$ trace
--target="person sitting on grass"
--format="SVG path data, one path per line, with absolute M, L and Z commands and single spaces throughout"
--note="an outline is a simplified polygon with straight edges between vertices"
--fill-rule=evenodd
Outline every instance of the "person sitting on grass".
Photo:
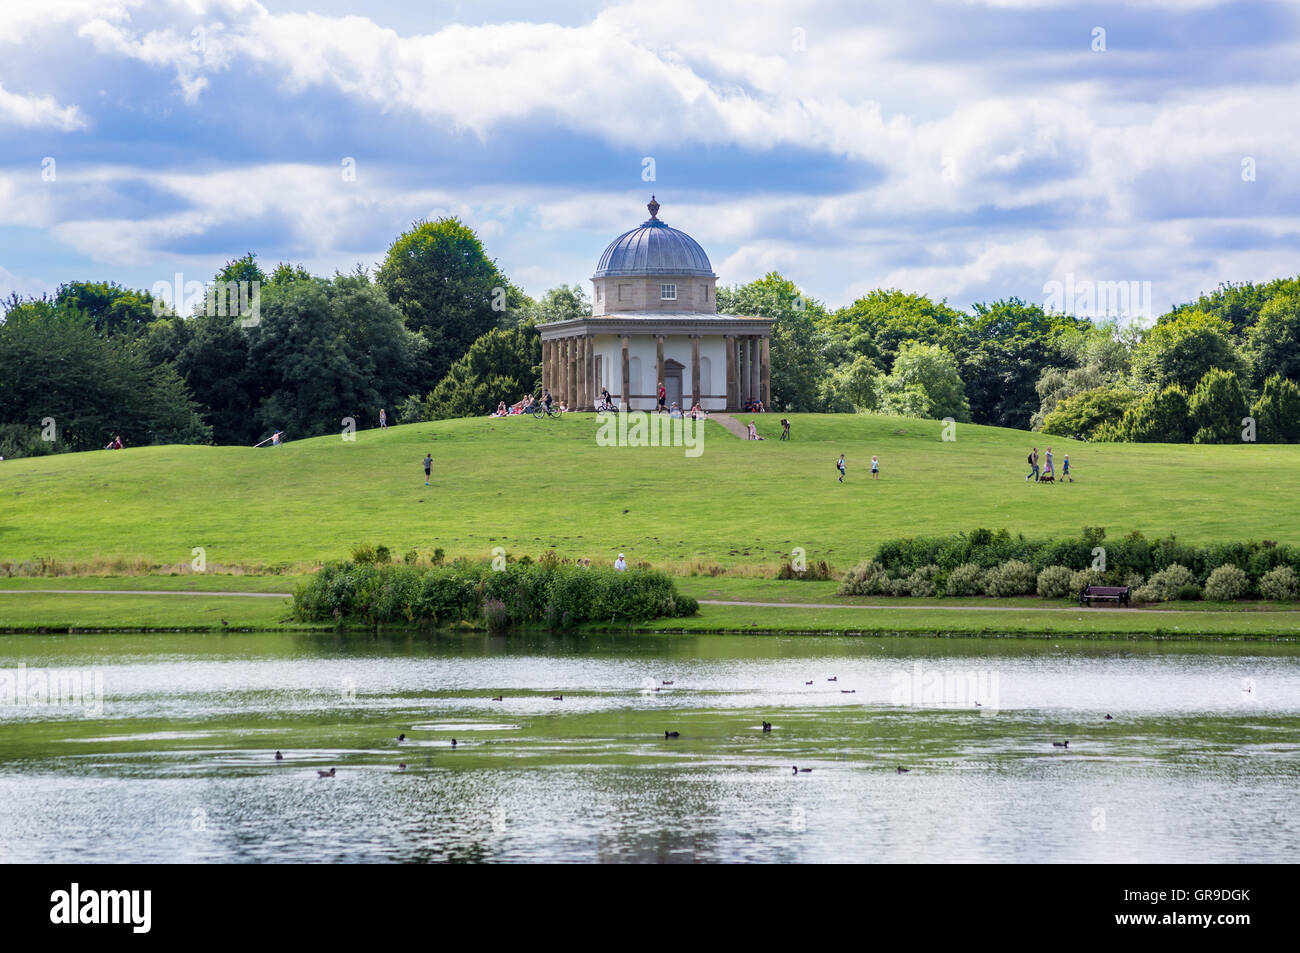
M 699 402 L 697 400 L 693 405 L 690 412 L 693 420 L 697 420 L 701 418 L 707 417 L 707 413 L 702 408 Z
M 759 440 L 764 439 L 757 433 L 755 421 L 750 421 L 748 425 L 748 439 L 753 440 Z

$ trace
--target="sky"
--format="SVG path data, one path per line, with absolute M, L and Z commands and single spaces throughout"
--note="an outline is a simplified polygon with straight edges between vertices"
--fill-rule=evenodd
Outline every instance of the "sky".
M 392 241 L 415 221 L 453 215 L 472 226 L 508 278 L 534 297 L 562 282 L 586 287 L 605 245 L 646 218 L 651 193 L 663 204 L 658 216 L 701 242 L 723 284 L 747 283 L 775 269 L 833 308 L 880 287 L 922 293 L 959 307 L 1013 296 L 1044 303 L 1051 283 L 1139 282 L 1149 315 L 1226 283 L 1300 274 L 1300 3 L 1182 0 L 1076 3 L 1065 0 L 879 0 L 849 3 L 671 0 L 648 2 L 435 3 L 397 0 L 0 0 L 0 296 L 49 293 L 65 280 L 113 280 L 130 287 L 209 279 L 224 262 L 253 250 L 266 268 L 284 260 L 323 274 L 378 265 Z

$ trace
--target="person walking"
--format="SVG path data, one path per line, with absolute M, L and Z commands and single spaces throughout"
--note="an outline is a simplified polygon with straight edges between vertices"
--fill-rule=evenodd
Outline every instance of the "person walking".
M 426 487 L 430 485 L 430 480 L 432 464 L 432 459 L 431 454 L 427 453 L 423 461 L 423 465 L 426 478 L 425 485 Z
M 873 480 L 879 480 L 879 466 L 878 457 L 873 456 L 871 462 L 871 471 Z
M 381 408 L 379 415 L 379 425 L 381 429 L 387 429 L 387 415 L 385 409 Z
M 1055 476 L 1053 462 L 1053 454 L 1051 448 L 1047 446 L 1045 454 L 1045 467 L 1043 472 L 1043 476 L 1051 476 L 1054 482 Z
M 1030 471 L 1025 478 L 1027 483 L 1031 479 L 1037 481 L 1039 473 L 1038 466 L 1037 448 L 1035 446 L 1028 455 L 1027 459 L 1030 469 Z
M 659 381 L 657 391 L 657 400 L 658 410 L 661 414 L 666 412 L 666 402 L 667 392 L 664 383 Z
M 838 482 L 843 483 L 846 473 L 846 466 L 844 454 L 841 454 L 836 465 L 839 472 Z
M 1073 483 L 1073 480 L 1070 474 L 1070 463 L 1068 453 L 1063 456 L 1063 461 L 1062 482 L 1068 481 Z

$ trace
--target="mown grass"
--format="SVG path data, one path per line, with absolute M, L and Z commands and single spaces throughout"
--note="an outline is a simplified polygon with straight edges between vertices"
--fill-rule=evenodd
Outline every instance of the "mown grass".
M 335 436 L 291 442 L 279 448 L 145 447 L 0 462 L 0 561 L 18 565 L 43 556 L 57 569 L 130 572 L 187 567 L 201 546 L 209 570 L 300 571 L 347 555 L 353 543 L 385 544 L 398 559 L 409 549 L 484 558 L 498 545 L 511 554 L 538 554 L 552 548 L 564 556 L 610 562 L 619 552 L 679 575 L 717 571 L 764 576 L 796 547 L 843 570 L 871 553 L 882 538 L 1002 526 L 1038 538 L 1074 534 L 1085 524 L 1156 535 L 1174 533 L 1190 542 L 1265 538 L 1300 543 L 1295 496 L 1300 446 L 1089 445 L 1017 431 L 958 424 L 955 442 L 941 440 L 942 423 L 860 415 L 791 415 L 793 441 L 779 442 L 779 415 L 753 415 L 766 441 L 741 441 L 709 422 L 700 457 L 687 457 L 680 447 L 597 447 L 594 414 L 552 419 L 465 419 L 359 432 L 352 443 Z M 1051 486 L 1025 483 L 1023 460 L 1030 446 L 1051 443 L 1059 462 L 1068 451 L 1077 483 Z M 435 459 L 433 486 L 425 488 L 420 461 L 427 450 Z M 848 457 L 848 480 L 837 484 L 833 462 L 842 451 Z M 867 469 L 872 454 L 881 458 L 882 479 L 872 482 Z

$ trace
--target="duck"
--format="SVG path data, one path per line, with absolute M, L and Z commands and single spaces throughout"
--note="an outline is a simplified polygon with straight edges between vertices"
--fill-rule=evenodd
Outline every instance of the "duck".
M 223 628 L 228 627 L 230 622 L 223 618 L 219 620 Z
M 983 708 L 982 703 L 977 700 L 974 702 L 974 706 L 978 708 Z
M 680 737 L 680 733 L 677 731 L 665 731 L 664 735 L 666 739 L 671 738 L 676 738 Z
M 451 747 L 453 748 L 457 747 L 458 743 L 456 739 L 452 737 L 451 742 Z
M 661 683 L 665 686 L 670 686 L 674 685 L 674 681 L 664 681 Z
M 1113 716 L 1109 713 L 1105 715 L 1104 720 L 1108 721 L 1113 720 Z
M 557 695 L 550 701 L 556 702 L 560 702 L 564 701 L 564 695 Z
M 406 737 L 404 733 L 400 733 L 396 740 L 400 743 L 405 741 Z
M 495 702 L 503 701 L 503 696 L 497 695 L 499 696 L 494 696 L 491 700 Z
M 851 694 L 856 693 L 856 690 L 841 690 L 842 695 L 843 694 Z
M 1054 747 L 1063 748 L 1068 748 L 1069 742 L 1068 740 L 1061 742 L 1054 742 L 1052 743 Z
M 792 772 L 796 775 L 800 773 L 811 773 L 813 769 L 809 768 L 799 768 L 796 766 L 792 766 Z
M 896 773 L 899 774 L 909 773 L 910 769 L 900 766 L 896 767 Z
M 281 751 L 277 750 L 274 757 L 276 761 L 283 761 L 283 756 Z
M 404 771 L 408 768 L 407 767 L 406 763 L 399 763 L 399 771 Z
M 318 770 L 318 777 L 323 778 L 331 778 L 335 777 L 336 769 L 332 767 L 329 771 Z
M 766 733 L 772 731 L 772 724 L 763 720 L 762 725 L 762 731 Z
M 830 682 L 834 682 L 838 681 L 838 677 L 830 677 L 826 680 Z
M 811 680 L 804 682 L 805 685 L 812 685 L 815 683 Z

